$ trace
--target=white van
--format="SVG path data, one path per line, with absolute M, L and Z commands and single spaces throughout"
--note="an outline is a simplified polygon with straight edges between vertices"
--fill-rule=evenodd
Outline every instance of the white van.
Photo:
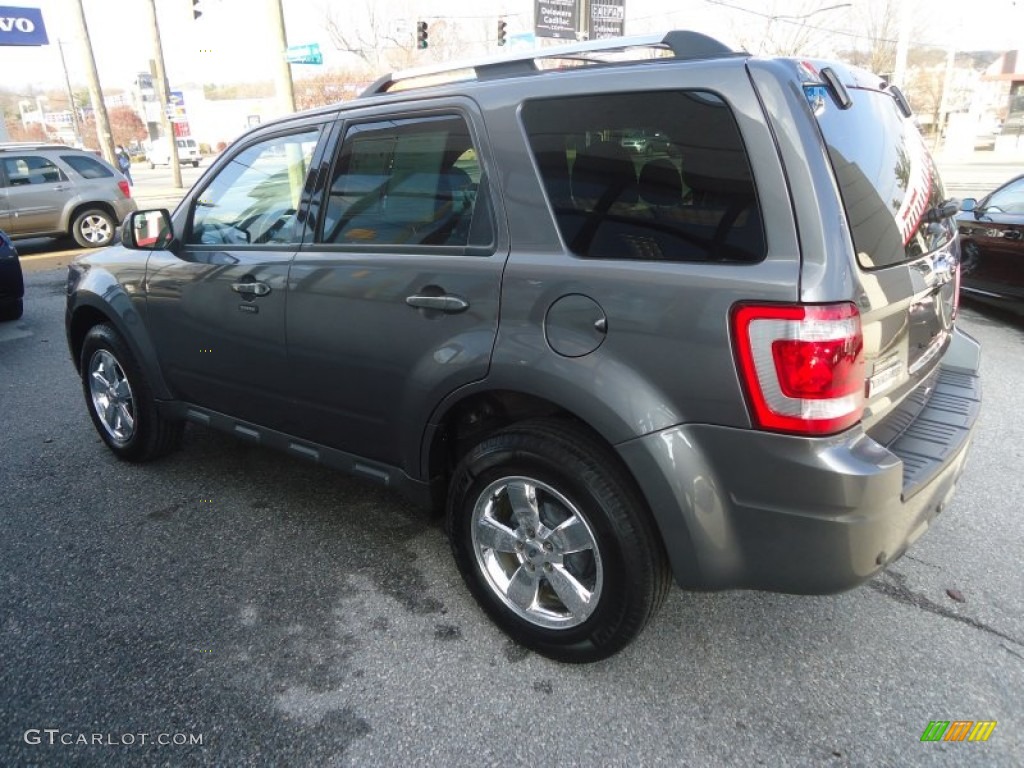
M 184 164 L 192 163 L 193 167 L 198 167 L 201 159 L 199 149 L 195 140 L 191 138 L 177 138 L 176 140 L 179 163 Z M 151 143 L 147 152 L 147 159 L 152 169 L 157 165 L 170 165 L 170 146 L 166 139 L 157 139 Z

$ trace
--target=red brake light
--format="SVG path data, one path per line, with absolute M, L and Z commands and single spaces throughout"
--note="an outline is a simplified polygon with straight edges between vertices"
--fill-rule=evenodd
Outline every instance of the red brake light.
M 120 189 L 127 199 L 131 197 L 129 184 L 126 179 L 122 179 L 117 182 Z
M 802 434 L 828 434 L 843 430 L 860 420 L 864 403 L 865 372 L 862 334 L 859 313 L 853 303 L 821 306 L 797 305 L 740 305 L 733 311 L 733 338 L 742 381 L 756 425 L 760 428 Z

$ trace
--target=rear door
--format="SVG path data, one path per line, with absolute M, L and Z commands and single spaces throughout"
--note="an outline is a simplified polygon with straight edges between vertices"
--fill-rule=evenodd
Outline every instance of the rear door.
M 496 225 L 481 125 L 471 104 L 462 100 L 426 111 L 404 110 L 382 117 L 380 113 L 347 122 L 322 193 L 322 214 L 313 245 L 303 247 L 292 266 L 286 317 L 300 436 L 395 466 L 416 466 L 422 430 L 435 406 L 449 391 L 486 376 L 497 327 L 501 276 L 507 253 L 506 239 Z
M 180 247 L 174 252 L 153 252 L 147 268 L 147 320 L 165 377 L 180 399 L 248 421 L 277 428 L 287 423 L 289 383 L 285 326 L 288 269 L 305 231 L 303 193 L 315 177 L 315 153 L 324 130 L 320 124 L 308 124 L 251 140 L 233 149 L 234 155 L 201 187 L 191 194 L 190 205 L 179 210 L 175 231 L 182 233 Z
M 864 423 L 869 426 L 932 374 L 951 338 L 956 302 L 956 270 L 960 254 L 953 209 L 941 211 L 947 196 L 933 160 L 912 120 L 901 112 L 893 93 L 850 81 L 847 87 L 852 104 L 844 110 L 829 96 L 812 100 L 845 208 L 856 257 L 850 276 L 861 318 L 869 375 Z M 811 91 L 808 98 L 821 95 L 820 89 Z
M 72 193 L 71 186 L 65 173 L 45 156 L 29 153 L 14 155 L 4 153 L 0 158 L 6 180 L 7 205 L 8 211 L 7 229 L 11 234 L 24 235 L 36 233 L 49 234 L 61 230 L 61 217 L 65 203 Z

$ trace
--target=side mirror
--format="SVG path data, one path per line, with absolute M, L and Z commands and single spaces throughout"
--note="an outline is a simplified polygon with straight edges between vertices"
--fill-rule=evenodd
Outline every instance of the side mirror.
M 136 211 L 129 214 L 122 227 L 122 244 L 130 249 L 159 251 L 169 249 L 175 239 L 169 211 L 165 209 Z
M 968 197 L 970 198 L 964 198 L 960 203 L 960 212 L 968 212 L 975 211 L 977 207 L 977 199 Z

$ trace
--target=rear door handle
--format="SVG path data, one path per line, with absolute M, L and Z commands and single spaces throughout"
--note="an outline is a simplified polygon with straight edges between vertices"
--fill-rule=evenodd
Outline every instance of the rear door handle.
M 1004 233 L 1003 238 L 1010 240 L 1018 240 L 1022 239 L 1022 235 L 1021 231 L 1017 230 L 1009 230 Z
M 438 310 L 443 312 L 452 314 L 462 312 L 469 308 L 469 303 L 465 300 L 459 297 L 450 295 L 432 296 L 420 295 L 414 295 L 406 298 L 407 305 L 418 308 Z
M 271 291 L 270 285 L 260 282 L 250 282 L 248 283 L 232 283 L 231 288 L 236 292 L 242 294 L 249 294 L 260 297 L 268 295 Z

